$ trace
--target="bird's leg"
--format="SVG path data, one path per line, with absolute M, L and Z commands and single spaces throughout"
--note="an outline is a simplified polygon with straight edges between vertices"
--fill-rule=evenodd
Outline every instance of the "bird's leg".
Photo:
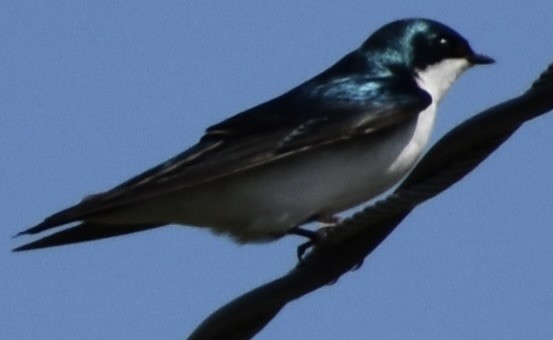
M 320 228 L 315 231 L 304 229 L 298 226 L 291 229 L 286 233 L 290 234 L 297 235 L 309 238 L 309 241 L 303 243 L 298 246 L 297 251 L 297 256 L 299 261 L 302 262 L 303 256 L 308 249 L 314 246 L 322 240 L 326 236 L 327 232 L 326 228 L 331 228 L 340 223 L 341 219 L 340 217 L 332 215 L 316 215 L 308 220 L 306 223 L 311 222 L 320 222 L 321 224 Z
M 312 247 L 316 244 L 314 241 L 310 240 L 311 241 L 307 241 L 301 244 L 297 247 L 297 256 L 299 264 L 303 264 L 303 257 L 305 253 L 308 249 Z
M 297 248 L 297 257 L 299 262 L 301 262 L 304 254 L 308 249 L 320 241 L 320 235 L 316 231 L 312 231 L 307 229 L 299 228 L 301 227 L 297 226 L 288 231 L 287 234 L 296 235 L 308 238 L 309 240 L 301 244 Z
M 297 226 L 288 231 L 287 234 L 296 235 L 308 238 L 309 240 L 299 245 L 297 249 L 297 253 L 298 261 L 301 262 L 304 254 L 308 249 L 317 243 L 321 241 L 321 235 L 317 231 L 313 231 L 306 229 L 301 228 Z
M 296 235 L 308 238 L 312 241 L 316 242 L 317 241 L 318 241 L 319 236 L 316 231 L 312 231 L 308 229 L 304 229 L 298 226 L 297 226 L 287 231 L 287 234 Z

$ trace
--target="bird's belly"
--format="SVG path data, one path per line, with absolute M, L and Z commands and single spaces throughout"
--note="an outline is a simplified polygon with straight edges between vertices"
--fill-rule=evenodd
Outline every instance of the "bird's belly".
M 426 115 L 421 113 L 419 118 L 392 130 L 341 142 L 328 147 L 302 153 L 237 174 L 160 197 L 144 204 L 144 209 L 135 209 L 133 218 L 144 222 L 150 216 L 166 216 L 162 221 L 150 221 L 208 227 L 215 232 L 229 235 L 239 242 L 267 241 L 281 236 L 290 229 L 303 223 L 315 216 L 334 214 L 368 201 L 393 186 L 411 169 L 426 144 L 433 120 L 433 110 Z M 130 216 L 122 212 L 121 222 L 129 222 Z
M 298 155 L 285 160 L 254 169 L 237 176 L 220 180 L 184 193 L 181 197 L 171 200 L 180 207 L 175 207 L 175 223 L 188 224 L 211 227 L 214 231 L 229 234 L 241 242 L 260 241 L 274 238 L 318 215 L 331 215 L 368 201 L 388 189 L 400 180 L 413 166 L 427 141 L 431 123 L 422 132 L 420 124 L 413 122 L 395 130 L 343 142 L 334 146 Z

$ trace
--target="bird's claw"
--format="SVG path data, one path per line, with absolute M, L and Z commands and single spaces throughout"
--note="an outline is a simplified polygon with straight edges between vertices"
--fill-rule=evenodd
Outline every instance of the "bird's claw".
M 309 237 L 308 241 L 301 244 L 297 247 L 297 255 L 298 261 L 301 265 L 303 262 L 304 256 L 307 251 L 311 248 L 318 245 L 320 243 L 327 237 L 329 230 L 333 226 L 326 226 L 328 227 L 321 228 L 316 231 L 312 231 Z
M 297 257 L 300 264 L 304 263 L 303 262 L 304 256 L 307 251 L 321 242 L 327 235 L 330 229 L 334 227 L 340 223 L 342 219 L 338 216 L 330 215 L 320 215 L 309 220 L 312 221 L 317 221 L 321 223 L 320 227 L 315 231 L 310 230 L 301 228 L 299 226 L 291 229 L 287 233 L 305 237 L 309 239 L 308 241 L 301 244 L 297 247 Z

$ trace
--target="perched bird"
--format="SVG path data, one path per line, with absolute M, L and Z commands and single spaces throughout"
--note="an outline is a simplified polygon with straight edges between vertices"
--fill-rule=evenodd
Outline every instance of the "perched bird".
M 465 38 L 452 29 L 438 22 L 426 19 L 404 19 L 387 24 L 375 32 L 358 48 L 318 75 L 280 96 L 238 114 L 208 128 L 198 143 L 175 157 L 105 192 L 87 197 L 77 204 L 52 215 L 39 224 L 18 234 L 36 234 L 51 230 L 55 233 L 14 249 L 18 251 L 62 245 L 126 234 L 171 224 L 207 227 L 216 233 L 227 234 L 240 243 L 270 241 L 289 233 L 309 234 L 299 227 L 306 223 L 331 218 L 334 214 L 367 201 L 393 186 L 413 167 L 428 140 L 434 123 L 436 106 L 458 76 L 472 65 L 494 63 L 492 58 L 474 52 Z

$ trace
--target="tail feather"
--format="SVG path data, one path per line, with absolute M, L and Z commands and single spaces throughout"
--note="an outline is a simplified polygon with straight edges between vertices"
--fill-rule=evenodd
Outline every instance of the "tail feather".
M 42 222 L 30 228 L 20 232 L 15 235 L 14 237 L 18 237 L 24 235 L 31 235 L 36 234 L 41 232 L 58 226 L 62 224 L 63 223 L 55 223 L 47 219 Z
M 62 225 L 80 220 L 86 219 L 86 215 L 80 210 L 80 203 L 74 206 L 63 210 L 52 215 L 48 217 L 42 222 L 38 224 L 15 235 L 15 237 L 23 235 L 31 235 L 39 233 Z
M 123 235 L 155 228 L 163 225 L 124 225 L 104 224 L 88 222 L 84 222 L 77 225 L 50 235 L 13 249 L 14 252 L 51 247 L 94 240 Z M 43 230 L 51 228 L 50 226 L 45 227 L 41 225 L 48 223 L 47 220 L 42 223 L 34 227 L 20 233 L 17 235 L 30 234 L 35 234 Z

